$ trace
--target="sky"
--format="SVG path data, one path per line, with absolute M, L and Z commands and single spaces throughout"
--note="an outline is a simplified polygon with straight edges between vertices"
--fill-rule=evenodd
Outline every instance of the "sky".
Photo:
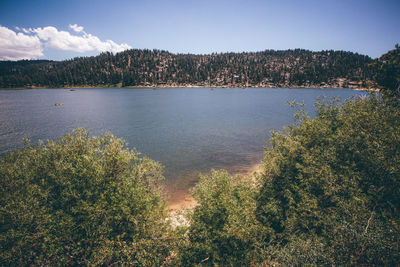
M 159 49 L 177 53 L 209 54 L 215 52 L 252 52 L 270 49 L 280 50 L 300 48 L 316 51 L 325 50 L 342 50 L 355 52 L 375 58 L 394 48 L 395 44 L 400 42 L 400 0 L 229 0 L 108 0 L 55 0 L 51 1 L 39 0 L 0 0 L 0 60 L 40 59 L 61 60 L 77 57 L 97 55 L 102 52 L 109 51 L 115 53 L 128 49 Z

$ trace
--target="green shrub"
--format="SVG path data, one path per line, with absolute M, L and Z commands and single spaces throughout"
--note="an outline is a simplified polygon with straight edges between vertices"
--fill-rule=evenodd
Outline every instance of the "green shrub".
M 345 264 L 389 265 L 400 261 L 399 239 L 400 233 L 399 225 L 400 213 L 400 112 L 396 107 L 386 104 L 379 96 L 372 96 L 351 99 L 342 104 L 324 102 L 318 104 L 317 116 L 313 119 L 304 114 L 300 117 L 297 126 L 288 127 L 283 133 L 274 133 L 270 141 L 272 148 L 266 148 L 264 163 L 265 170 L 261 180 L 262 185 L 257 200 L 257 217 L 266 229 L 265 242 L 275 244 L 282 249 L 282 253 L 298 244 L 318 239 L 324 245 L 318 247 L 323 257 L 334 264 Z M 293 243 L 297 236 L 305 237 Z M 312 264 L 321 264 L 318 260 Z M 307 262 L 299 261 L 300 265 Z
M 162 167 L 157 163 L 147 158 L 140 158 L 137 152 L 128 150 L 124 142 L 110 134 L 106 134 L 100 137 L 90 137 L 88 132 L 79 128 L 71 134 L 64 135 L 57 141 L 48 141 L 35 146 L 28 145 L 24 148 L 10 153 L 0 159 L 0 265 L 103 265 L 128 263 L 143 266 L 159 266 L 169 254 L 170 244 L 168 226 L 165 219 L 167 214 L 158 184 L 162 177 Z
M 259 225 L 256 220 L 254 211 L 256 206 L 254 196 L 256 191 L 252 181 L 246 180 L 240 181 L 238 177 L 232 177 L 225 171 L 212 171 L 209 176 L 201 176 L 199 182 L 195 187 L 193 191 L 193 195 L 199 204 L 189 216 L 189 220 L 190 224 L 187 235 L 187 243 L 180 249 L 181 264 L 184 266 L 191 266 L 199 264 L 206 266 L 240 266 L 247 265 L 254 260 L 256 249 L 260 240 L 261 234 Z

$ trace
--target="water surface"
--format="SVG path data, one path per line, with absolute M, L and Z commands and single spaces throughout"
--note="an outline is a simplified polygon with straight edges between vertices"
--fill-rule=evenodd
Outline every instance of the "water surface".
M 171 201 L 179 199 L 197 181 L 198 173 L 206 173 L 212 168 L 224 168 L 233 173 L 244 172 L 253 165 L 261 161 L 263 154 L 263 147 L 267 144 L 271 130 L 280 130 L 283 126 L 293 123 L 292 110 L 285 102 L 294 100 L 305 103 L 308 109 L 312 111 L 313 104 L 319 96 L 346 98 L 366 93 L 345 89 L 289 89 L 249 88 L 245 89 L 233 88 L 184 88 L 140 89 L 101 89 L 89 88 L 72 91 L 68 89 L 0 90 L 0 154 L 23 146 L 23 137 L 29 137 L 34 144 L 38 140 L 54 139 L 75 128 L 82 127 L 90 130 L 91 134 L 98 135 L 108 131 L 126 140 L 130 147 L 134 147 L 143 154 L 162 163 L 165 167 L 166 186 L 171 195 Z M 61 102 L 64 106 L 53 106 Z

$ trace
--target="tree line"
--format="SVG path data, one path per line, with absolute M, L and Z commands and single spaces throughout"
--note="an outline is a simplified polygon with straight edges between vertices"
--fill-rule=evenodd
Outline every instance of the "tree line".
M 260 52 L 226 53 L 216 53 L 205 55 L 183 54 L 175 54 L 160 50 L 145 50 L 133 49 L 115 54 L 107 52 L 96 56 L 75 58 L 70 60 L 58 61 L 39 60 L 5 61 L 0 62 L 0 88 L 41 87 L 118 86 L 118 87 L 133 86 L 184 86 L 188 85 L 242 87 L 254 86 L 265 87 L 349 87 L 354 86 L 369 87 L 375 70 L 368 65 L 374 60 L 367 56 L 345 51 L 326 51 L 314 52 L 302 49 L 286 50 L 281 51 L 267 50 Z

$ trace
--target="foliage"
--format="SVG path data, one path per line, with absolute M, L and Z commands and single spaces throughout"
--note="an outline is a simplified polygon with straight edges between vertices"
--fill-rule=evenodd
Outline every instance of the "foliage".
M 400 194 L 400 112 L 377 96 L 371 96 L 351 99 L 342 104 L 326 101 L 318 104 L 317 116 L 313 119 L 304 114 L 300 116 L 298 125 L 289 127 L 282 133 L 274 133 L 270 141 L 272 148 L 267 148 L 264 161 L 265 171 L 261 180 L 262 185 L 257 200 L 257 218 L 266 228 L 265 243 L 277 246 L 274 253 L 267 253 L 272 261 L 291 263 L 293 259 L 297 265 L 310 264 L 309 259 L 305 260 L 305 252 L 319 256 L 313 258 L 312 264 L 366 265 L 390 265 L 400 262 L 399 238 L 400 234 L 399 222 Z M 294 248 L 299 249 L 300 253 L 290 253 Z
M 380 57 L 379 59 L 375 60 L 372 66 L 376 68 L 376 72 L 375 79 L 379 87 L 385 95 L 399 99 L 400 99 L 400 48 L 398 43 L 393 50 L 389 51 Z
M 190 266 L 200 264 L 207 266 L 240 266 L 247 265 L 255 258 L 255 254 L 261 235 L 261 229 L 255 218 L 255 189 L 252 181 L 242 180 L 238 180 L 238 177 L 232 177 L 225 171 L 212 171 L 209 176 L 201 176 L 200 181 L 195 187 L 193 191 L 193 195 L 199 204 L 190 215 L 189 218 L 190 225 L 187 234 L 187 243 L 180 249 L 181 263 L 184 266 Z
M 162 167 L 157 163 L 147 158 L 141 158 L 136 151 L 128 150 L 124 142 L 110 134 L 106 134 L 100 137 L 90 137 L 88 132 L 79 128 L 72 133 L 62 136 L 59 141 L 48 141 L 35 146 L 28 145 L 24 148 L 8 154 L 0 160 L 0 264 L 4 266 L 16 265 L 104 265 L 129 263 L 138 266 L 159 266 L 168 255 L 170 245 L 165 206 L 158 184 L 162 176 Z
M 182 54 L 173 54 L 166 51 L 132 49 L 114 55 L 110 53 L 103 53 L 95 57 L 83 57 L 58 62 L 54 61 L 20 61 L 16 62 L 6 61 L 0 62 L 0 88 L 8 88 L 38 86 L 49 87 L 80 86 L 133 86 L 150 85 L 154 86 L 195 84 L 202 86 L 253 86 L 251 85 L 280 87 L 287 86 L 326 86 L 336 87 L 349 86 L 348 82 L 363 82 L 362 86 L 366 86 L 365 82 L 372 79 L 373 69 L 367 65 L 373 61 L 368 56 L 342 51 L 324 51 L 316 52 L 300 49 L 280 51 L 270 50 L 252 53 L 225 53 L 204 55 Z

